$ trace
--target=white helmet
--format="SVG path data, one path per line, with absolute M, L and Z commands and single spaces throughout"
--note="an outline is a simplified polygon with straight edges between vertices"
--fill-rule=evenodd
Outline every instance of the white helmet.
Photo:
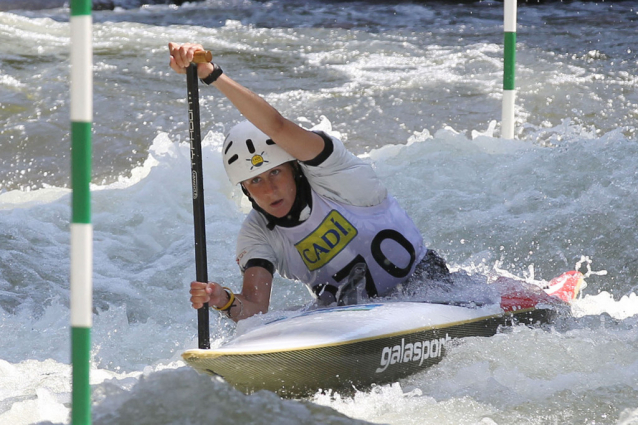
M 226 172 L 233 185 L 237 184 L 289 161 L 296 160 L 293 156 L 277 145 L 269 137 L 250 122 L 246 120 L 234 126 L 227 135 L 223 145 L 223 161 Z

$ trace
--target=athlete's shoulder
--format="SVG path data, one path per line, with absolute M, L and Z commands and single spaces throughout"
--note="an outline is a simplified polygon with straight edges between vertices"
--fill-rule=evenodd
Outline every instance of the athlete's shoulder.
M 320 195 L 337 202 L 355 206 L 374 206 L 383 201 L 387 195 L 387 190 L 378 177 L 371 164 L 356 156 L 346 148 L 342 141 L 333 136 L 324 135 L 330 138 L 332 145 L 331 153 L 322 159 L 321 163 L 317 165 L 310 165 L 306 163 L 301 163 L 304 172 L 312 188 Z
M 246 268 L 246 263 L 252 258 L 266 259 L 275 265 L 277 256 L 273 245 L 278 245 L 274 242 L 275 232 L 267 231 L 267 220 L 260 213 L 255 210 L 251 210 L 242 224 L 236 243 L 236 251 L 237 261 L 241 269 Z
M 266 233 L 262 230 L 266 229 L 267 223 L 267 219 L 261 213 L 252 208 L 245 218 L 242 224 L 240 232 L 244 234 L 251 233 Z

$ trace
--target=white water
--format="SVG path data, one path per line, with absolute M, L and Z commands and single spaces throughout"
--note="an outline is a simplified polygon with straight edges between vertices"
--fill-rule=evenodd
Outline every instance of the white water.
M 636 56 L 629 51 L 636 11 L 623 2 L 621 14 L 594 4 L 521 9 L 523 23 L 519 43 L 518 141 L 502 141 L 492 121 L 500 118 L 498 6 L 371 6 L 368 14 L 358 5 L 344 4 L 338 17 L 322 5 L 240 4 L 228 8 L 237 19 L 214 24 L 215 3 L 184 8 L 156 7 L 96 14 L 96 100 L 93 205 L 94 244 L 93 417 L 96 424 L 277 423 L 344 423 L 438 424 L 591 423 L 628 424 L 638 422 L 638 332 L 636 194 L 638 146 L 634 126 L 638 111 Z M 607 270 L 607 276 L 590 275 L 583 297 L 574 303 L 572 316 L 547 329 L 512 328 L 493 338 L 469 338 L 454 346 L 439 365 L 399 383 L 358 393 L 351 399 L 332 394 L 301 401 L 285 400 L 266 392 L 245 396 L 224 384 L 196 374 L 180 362 L 181 351 L 196 346 L 196 314 L 188 305 L 187 286 L 195 275 L 185 105 L 184 80 L 167 72 L 165 45 L 171 39 L 199 39 L 218 52 L 226 71 L 268 98 L 291 119 L 339 132 L 350 148 L 368 160 L 422 229 L 426 241 L 453 265 L 476 273 L 499 267 L 519 276 L 549 280 L 589 256 L 594 270 Z M 0 200 L 0 424 L 69 423 L 70 388 L 68 291 L 70 194 L 68 188 L 67 24 L 61 11 L 0 14 L 0 61 L 2 178 Z M 238 290 L 241 282 L 234 258 L 234 240 L 247 207 L 225 178 L 218 154 L 224 127 L 239 117 L 214 91 L 202 89 L 202 98 L 209 275 Z M 310 298 L 300 284 L 276 278 L 271 308 L 279 310 L 306 302 Z M 212 344 L 220 344 L 233 333 L 233 325 L 212 315 Z M 314 13 L 307 26 L 286 24 L 307 10 Z M 140 45 L 148 50 L 137 60 L 130 52 Z M 187 19 L 194 27 L 164 24 Z M 383 20 L 382 13 L 401 17 L 400 22 Z M 586 31 L 580 40 L 575 27 Z

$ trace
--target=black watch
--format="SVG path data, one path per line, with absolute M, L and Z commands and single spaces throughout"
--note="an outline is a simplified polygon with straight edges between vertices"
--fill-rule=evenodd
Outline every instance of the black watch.
M 201 81 L 207 85 L 209 85 L 216 81 L 223 72 L 221 68 L 217 64 L 210 62 L 213 66 L 213 70 L 206 78 L 200 79 Z

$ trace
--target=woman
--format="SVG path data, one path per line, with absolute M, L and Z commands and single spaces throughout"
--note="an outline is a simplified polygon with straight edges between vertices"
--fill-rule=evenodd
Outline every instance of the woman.
M 247 120 L 230 129 L 223 146 L 223 162 L 232 184 L 239 184 L 254 206 L 242 226 L 237 243 L 237 261 L 243 273 L 243 291 L 238 295 L 214 282 L 191 282 L 191 305 L 197 309 L 207 303 L 237 321 L 268 310 L 273 275 L 276 269 L 282 276 L 304 282 L 322 304 L 346 304 L 360 302 L 370 297 L 385 296 L 411 276 L 419 266 L 419 273 L 426 269 L 447 274 L 446 264 L 431 251 L 426 250 L 419 230 L 393 197 L 389 196 L 371 167 L 346 150 L 342 142 L 323 133 L 308 131 L 285 118 L 263 99 L 225 75 L 217 64 L 198 64 L 197 73 L 203 83 L 214 86 L 231 101 Z M 169 43 L 170 67 L 178 73 L 184 74 L 196 51 L 203 50 L 202 45 Z

